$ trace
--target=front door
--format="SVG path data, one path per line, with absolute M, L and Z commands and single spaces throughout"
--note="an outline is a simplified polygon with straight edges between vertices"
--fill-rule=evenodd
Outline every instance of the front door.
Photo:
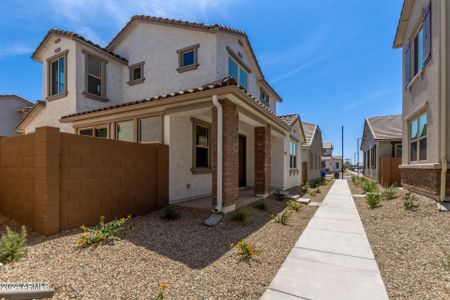
M 302 183 L 305 184 L 306 184 L 306 183 L 308 179 L 308 163 L 306 162 L 302 162 Z
M 239 135 L 239 187 L 246 187 L 246 141 L 246 137 L 242 135 Z

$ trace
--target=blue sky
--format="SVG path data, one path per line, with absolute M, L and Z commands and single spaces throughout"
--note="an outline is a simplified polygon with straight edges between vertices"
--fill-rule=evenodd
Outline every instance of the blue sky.
M 54 28 L 74 31 L 103 46 L 122 28 L 132 15 L 141 14 L 181 19 L 212 24 L 220 23 L 244 30 L 249 36 L 266 78 L 275 88 L 285 101 L 278 108 L 278 114 L 299 113 L 304 121 L 316 123 L 321 127 L 324 140 L 333 142 L 336 156 L 341 153 L 340 126 L 345 125 L 345 157 L 352 158 L 356 150 L 356 139 L 361 136 L 364 117 L 401 113 L 401 52 L 391 48 L 403 0 L 286 0 L 282 1 L 256 0 L 252 1 L 236 0 L 154 0 L 119 1 L 81 0 L 16 1 L 2 0 L 0 4 L 0 93 L 16 93 L 34 102 L 42 97 L 42 68 L 40 64 L 31 60 L 30 56 L 49 29 Z

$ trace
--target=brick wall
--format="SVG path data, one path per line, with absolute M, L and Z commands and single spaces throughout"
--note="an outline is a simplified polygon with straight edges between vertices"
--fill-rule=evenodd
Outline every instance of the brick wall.
M 407 189 L 420 194 L 436 199 L 438 199 L 440 191 L 440 179 L 441 169 L 401 169 L 401 178 L 402 186 Z
M 0 138 L 0 212 L 21 222 L 34 226 L 37 231 L 44 234 L 56 233 L 62 230 L 96 223 L 101 215 L 110 219 L 131 213 L 135 215 L 142 215 L 168 205 L 168 147 L 160 144 L 138 144 L 99 139 L 59 132 L 56 128 L 45 127 L 37 129 L 35 134 L 11 138 Z
M 255 193 L 263 195 L 270 192 L 271 182 L 271 139 L 270 126 L 265 127 L 256 127 L 255 130 Z

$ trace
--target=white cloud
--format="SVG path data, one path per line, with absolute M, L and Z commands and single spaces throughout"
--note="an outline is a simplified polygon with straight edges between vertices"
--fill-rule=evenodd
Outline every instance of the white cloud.
M 364 105 L 364 104 L 368 104 L 382 96 L 384 96 L 389 93 L 388 92 L 384 90 L 378 90 L 380 91 L 376 91 L 364 97 L 363 98 L 362 96 L 363 100 L 356 101 L 351 103 L 346 106 L 344 106 L 342 110 L 345 111 L 351 110 L 357 107 Z
M 31 46 L 25 44 L 19 43 L 16 44 L 0 46 L 0 57 L 21 55 L 30 54 L 33 52 L 34 48 Z

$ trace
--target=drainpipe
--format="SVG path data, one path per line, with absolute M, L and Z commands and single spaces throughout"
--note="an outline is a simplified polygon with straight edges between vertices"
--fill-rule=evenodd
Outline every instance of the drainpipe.
M 223 109 L 221 104 L 219 103 L 217 94 L 212 96 L 212 101 L 214 105 L 217 109 L 217 140 L 216 144 L 217 150 L 216 152 L 217 156 L 216 170 L 217 174 L 216 179 L 217 179 L 216 190 L 217 190 L 216 194 L 217 204 L 215 209 L 216 213 L 222 211 L 222 181 L 223 173 L 222 175 L 223 163 L 222 155 L 223 145 Z
M 441 150 L 440 148 L 441 156 L 441 166 L 442 164 L 441 173 L 440 200 L 445 202 L 446 198 L 446 182 L 447 172 L 446 145 L 446 133 L 447 111 L 447 55 L 446 51 L 447 45 L 447 41 L 446 30 L 447 22 L 446 18 L 447 12 L 446 4 L 447 0 L 441 0 L 441 67 L 441 133 Z

